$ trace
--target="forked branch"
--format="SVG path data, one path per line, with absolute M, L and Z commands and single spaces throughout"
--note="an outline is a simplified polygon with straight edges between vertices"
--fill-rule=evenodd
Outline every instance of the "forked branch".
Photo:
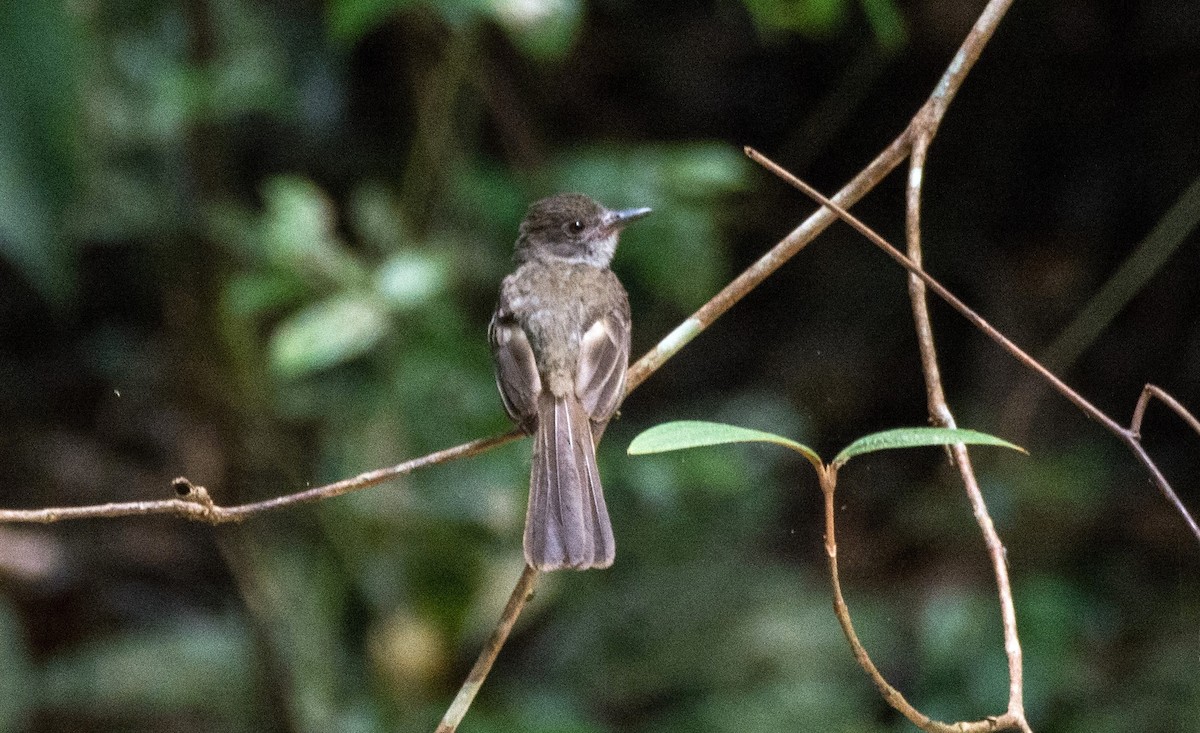
M 1134 435 L 1140 438 L 1141 434 L 1141 427 L 1145 412 L 1151 398 L 1157 398 L 1178 415 L 1200 437 L 1200 421 L 1174 398 L 1163 390 L 1152 384 L 1146 384 L 1134 411 L 1129 431 Z
M 1200 435 L 1200 421 L 1170 395 L 1153 384 L 1145 386 L 1128 429 L 1123 427 L 1069 387 L 941 285 L 920 267 L 919 224 L 920 172 L 927 147 L 922 136 L 914 146 L 914 162 L 911 169 L 908 202 L 908 231 L 910 259 L 840 206 L 752 148 L 746 150 L 748 155 L 846 221 L 910 272 L 910 290 L 925 374 L 931 417 L 948 428 L 955 425 L 942 391 L 924 293 L 927 286 L 1026 366 L 1045 378 L 1049 384 L 1126 443 L 1150 472 L 1156 484 L 1200 540 L 1195 521 L 1143 447 L 1139 433 L 1149 399 L 1158 398 Z M 882 677 L 857 639 L 841 592 L 837 569 L 832 504 L 833 476 L 827 489 L 823 484 L 826 495 L 826 543 L 835 595 L 835 610 L 860 665 L 876 683 L 887 702 L 926 731 L 969 730 L 997 730 L 1011 727 L 1030 732 L 1023 710 L 1022 657 L 1004 549 L 986 507 L 964 445 L 956 445 L 951 450 L 984 536 L 996 576 L 1002 611 L 1006 655 L 1009 661 L 1010 691 L 1008 710 L 1004 715 L 975 723 L 946 724 L 931 720 L 915 709 Z
M 1179 414 L 1195 430 L 1200 431 L 1196 418 L 1160 388 L 1148 384 L 1139 400 L 1134 426 L 1127 429 L 1090 402 L 1008 338 L 954 295 L 919 266 L 838 204 L 835 200 L 828 198 L 755 150 L 747 148 L 747 155 L 843 219 L 934 292 L 980 330 L 1025 366 L 1039 375 L 1054 389 L 1074 404 L 1088 416 L 1126 444 L 1148 471 L 1159 490 L 1181 516 L 1199 543 L 1200 527 L 1141 444 L 1140 426 L 1146 403 L 1151 396 L 1157 397 Z

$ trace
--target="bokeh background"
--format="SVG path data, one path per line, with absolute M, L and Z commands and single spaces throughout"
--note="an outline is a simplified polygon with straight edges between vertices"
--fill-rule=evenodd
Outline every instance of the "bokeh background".
M 0 4 L 0 507 L 26 508 L 167 497 L 171 478 L 186 474 L 225 505 L 284 494 L 509 429 L 492 382 L 484 329 L 527 202 L 558 190 L 582 190 L 613 206 L 652 205 L 657 213 L 627 232 L 614 266 L 630 290 L 640 354 L 813 210 L 804 198 L 741 156 L 753 144 L 825 191 L 835 191 L 898 133 L 938 79 L 983 3 L 927 0 L 427 0 L 75 0 Z M 623 450 L 641 429 L 674 418 L 722 420 L 789 435 L 829 456 L 858 435 L 927 419 L 902 272 L 846 227 L 837 224 L 638 389 L 605 437 L 600 459 L 620 549 L 612 570 L 546 576 L 462 727 L 462 731 L 907 731 L 855 665 L 830 609 L 815 481 L 804 463 L 778 449 L 748 446 L 631 459 Z M 158 517 L 0 528 L 0 731 L 431 731 L 486 638 L 518 573 L 530 444 L 525 441 L 361 493 L 216 529 Z M 1200 253 L 1195 189 L 1165 225 L 1166 256 L 1114 281 L 1133 298 L 1115 314 L 1083 317 L 1094 338 L 1066 328 L 1200 176 L 1200 13 L 1187 1 L 1018 0 L 948 114 L 925 173 L 927 267 L 1019 343 L 1051 358 L 1069 382 L 1124 422 L 1147 380 L 1200 408 Z M 1008 553 L 1025 653 L 1028 713 L 1036 731 L 1194 731 L 1200 704 L 1200 548 L 1120 445 L 938 303 L 933 309 L 949 397 L 961 424 L 1016 440 L 1032 455 L 977 450 L 978 471 Z M 1007 688 L 998 609 L 984 549 L 964 495 L 936 449 L 865 457 L 841 475 L 841 558 L 849 602 L 865 642 L 888 677 L 924 712 L 951 721 L 1002 712 Z M 1200 439 L 1154 406 L 1145 439 L 1193 512 L 1200 511 Z M 902 176 L 894 175 L 855 210 L 891 239 L 902 235 Z

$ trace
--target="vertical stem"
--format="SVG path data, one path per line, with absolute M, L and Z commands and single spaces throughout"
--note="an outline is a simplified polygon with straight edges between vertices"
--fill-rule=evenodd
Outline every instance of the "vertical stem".
M 953 417 L 944 409 L 946 402 L 933 340 L 931 321 L 927 304 L 925 282 L 915 275 L 908 274 L 908 287 L 923 372 L 926 378 L 927 408 L 933 421 L 945 427 L 955 427 Z M 906 193 L 906 222 L 907 256 L 917 268 L 922 267 L 920 205 L 924 168 L 930 139 L 924 135 L 916 135 L 913 142 Z
M 950 453 L 960 474 L 976 520 L 983 536 L 996 581 L 1001 610 L 1004 641 L 1009 677 L 1008 713 L 1023 730 L 1029 731 L 1023 708 L 1023 656 L 1017 629 L 1015 608 L 1006 559 L 1006 551 L 995 528 L 979 486 L 965 444 L 951 446 Z M 956 427 L 954 418 L 946 400 L 941 380 L 928 306 L 925 281 L 911 272 L 908 277 L 908 288 L 926 387 L 928 408 L 931 421 L 944 427 Z M 929 145 L 933 132 L 919 131 L 914 135 L 906 194 L 906 234 L 908 259 L 919 269 L 922 264 L 920 214 L 923 174 Z

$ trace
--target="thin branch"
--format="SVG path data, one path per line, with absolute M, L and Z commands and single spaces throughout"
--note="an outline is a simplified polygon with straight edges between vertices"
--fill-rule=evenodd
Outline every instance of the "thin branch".
M 243 520 L 256 513 L 330 498 L 375 485 L 426 466 L 475 455 L 523 436 L 515 430 L 501 435 L 482 438 L 345 480 L 268 500 L 230 507 L 214 505 L 201 486 L 194 498 L 28 510 L 0 510 L 0 522 L 29 522 L 48 523 L 70 519 L 97 518 L 159 514 L 179 516 L 215 524 Z M 665 337 L 629 368 L 626 383 L 627 396 L 688 343 L 795 255 L 837 219 L 836 213 L 821 208 L 785 237 Z M 838 203 L 848 206 L 859 200 L 901 163 L 908 153 L 907 134 L 902 134 L 834 196 Z M 182 483 L 193 485 L 187 478 L 173 481 L 177 487 Z
M 883 238 L 834 201 L 828 198 L 756 150 L 747 147 L 747 155 L 790 184 L 834 212 L 881 249 L 890 257 L 915 276 L 974 325 L 1029 368 L 1037 372 L 1066 397 L 1092 418 L 1113 432 L 1120 433 L 1123 428 L 1067 385 L 1016 345 L 998 330 L 967 306 L 947 289 Z
M 928 412 L 935 422 L 946 427 L 955 427 L 953 416 L 949 413 L 943 388 L 933 339 L 932 326 L 928 308 L 924 306 L 926 291 L 925 283 L 919 278 L 910 274 L 908 280 L 908 288 L 910 299 L 914 305 L 912 310 L 923 372 L 925 376 Z M 917 135 L 910 159 L 908 182 L 906 190 L 906 235 L 908 256 L 917 267 L 922 267 L 920 208 L 923 172 L 929 141 L 926 135 Z
M 514 430 L 504 434 L 480 439 L 418 457 L 393 466 L 369 471 L 350 478 L 306 490 L 261 501 L 227 507 L 216 505 L 205 488 L 183 477 L 175 479 L 172 484 L 180 498 L 163 500 L 128 502 L 86 506 L 21 510 L 0 510 L 0 522 L 48 523 L 74 519 L 153 515 L 174 515 L 215 525 L 242 521 L 260 513 L 323 500 L 360 490 L 406 475 L 418 469 L 476 455 L 522 437 L 522 431 Z
M 627 380 L 627 394 L 635 389 L 665 362 L 801 250 L 838 218 L 834 213 L 825 209 L 819 209 L 738 276 L 663 339 L 635 364 L 630 367 Z M 864 169 L 834 195 L 833 199 L 842 206 L 851 206 L 871 190 L 904 160 L 908 151 L 907 135 L 900 135 Z
M 461 722 L 482 685 L 528 599 L 532 597 L 540 571 L 526 565 L 512 592 L 495 629 L 434 733 L 453 733 Z
M 973 468 L 967 448 L 962 444 L 955 444 L 950 449 L 953 461 L 958 468 L 976 520 L 984 537 L 986 549 L 993 568 L 1001 611 L 1004 645 L 1009 677 L 1009 694 L 1006 716 L 1012 719 L 1020 730 L 1031 733 L 1025 714 L 1023 698 L 1023 654 L 1018 631 L 1014 600 L 1008 571 L 1006 550 L 999 536 L 989 512 Z M 947 405 L 944 410 L 949 413 Z
M 963 42 L 926 103 L 910 125 L 910 129 L 915 126 L 932 136 L 967 75 L 982 53 L 1013 1 L 1009 0 L 991 0 L 984 9 Z M 920 118 L 924 115 L 929 115 L 925 121 Z
M 1007 714 L 1021 730 L 1031 733 L 1025 714 L 1023 699 L 1023 654 L 1018 632 L 1015 607 L 1007 565 L 1007 554 L 989 512 L 965 444 L 950 446 L 950 455 L 959 472 L 977 523 L 980 528 L 994 573 L 1001 612 L 1004 643 L 1009 675 L 1009 692 Z M 930 318 L 925 283 L 917 276 L 908 274 L 908 287 L 927 392 L 928 410 L 931 420 L 945 427 L 955 427 L 955 420 L 944 393 Z M 914 141 L 906 194 L 906 236 L 908 257 L 918 267 L 922 267 L 922 252 L 920 219 L 923 173 L 932 131 L 917 135 Z
M 1200 177 L 1198 177 L 1159 220 L 1152 229 L 1134 248 L 1108 279 L 1080 310 L 1041 355 L 1041 360 L 1051 368 L 1061 372 L 1068 370 L 1077 360 L 1081 353 L 1095 342 L 1101 333 L 1165 265 L 1200 225 Z
M 1046 348 L 1040 351 L 1039 358 L 1047 367 L 1059 373 L 1065 373 L 1111 324 L 1116 317 L 1166 265 L 1169 260 L 1200 226 L 1200 177 L 1197 177 L 1101 286 Z M 1044 384 L 1030 378 L 1029 385 L 1013 390 L 1022 394 L 1022 399 L 1011 401 L 1000 422 L 1019 434 L 1027 427 L 1040 403 Z
M 1200 421 L 1173 397 L 1160 388 L 1152 384 L 1146 384 L 1135 408 L 1131 423 L 1130 432 L 1140 437 L 1142 423 L 1145 411 L 1151 398 L 1156 397 L 1186 422 L 1193 431 L 1200 435 Z
M 866 167 L 832 197 L 832 201 L 845 208 L 851 207 L 909 156 L 915 131 L 935 129 L 948 106 L 994 32 L 1013 0 L 991 0 L 971 30 L 930 97 L 903 132 Z M 837 218 L 833 212 L 823 208 L 815 212 L 673 331 L 629 370 L 628 391 L 632 390 L 669 358 L 809 243 Z
M 1169 483 L 1140 443 L 1140 436 L 1133 431 L 1122 426 L 1074 390 L 966 305 L 936 280 L 845 209 L 752 148 L 746 148 L 747 155 L 843 219 L 908 271 L 919 278 L 941 298 L 1025 366 L 1038 374 L 1060 393 L 1087 415 L 1126 444 L 1150 474 L 1155 484 L 1184 520 L 1195 537 L 1200 543 L 1200 528 Z

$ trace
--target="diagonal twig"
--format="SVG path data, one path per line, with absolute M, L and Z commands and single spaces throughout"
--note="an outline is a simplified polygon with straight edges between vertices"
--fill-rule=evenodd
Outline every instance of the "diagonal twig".
M 1151 398 L 1157 398 L 1187 423 L 1190 428 L 1200 436 L 1200 419 L 1198 419 L 1172 396 L 1153 384 L 1147 384 L 1144 388 L 1135 409 L 1131 422 L 1130 431 L 1136 435 L 1140 436 L 1142 423 L 1145 411 Z
M 532 595 L 540 574 L 538 570 L 526 565 L 501 615 L 499 622 L 434 733 L 453 733 L 461 722 L 477 693 L 481 687 L 525 604 Z
M 919 279 L 943 300 L 1025 366 L 1035 372 L 1088 416 L 1122 441 L 1144 466 L 1159 490 L 1185 522 L 1192 533 L 1200 543 L 1200 527 L 1142 445 L 1138 432 L 1121 425 L 1086 399 L 966 305 L 935 279 L 833 200 L 825 197 L 813 188 L 758 152 L 748 148 L 746 154 L 792 185 L 822 204 L 824 208 L 834 212 L 879 247 L 890 257 Z M 1179 404 L 1172 399 L 1168 404 Z M 1158 394 L 1167 394 L 1155 388 Z

